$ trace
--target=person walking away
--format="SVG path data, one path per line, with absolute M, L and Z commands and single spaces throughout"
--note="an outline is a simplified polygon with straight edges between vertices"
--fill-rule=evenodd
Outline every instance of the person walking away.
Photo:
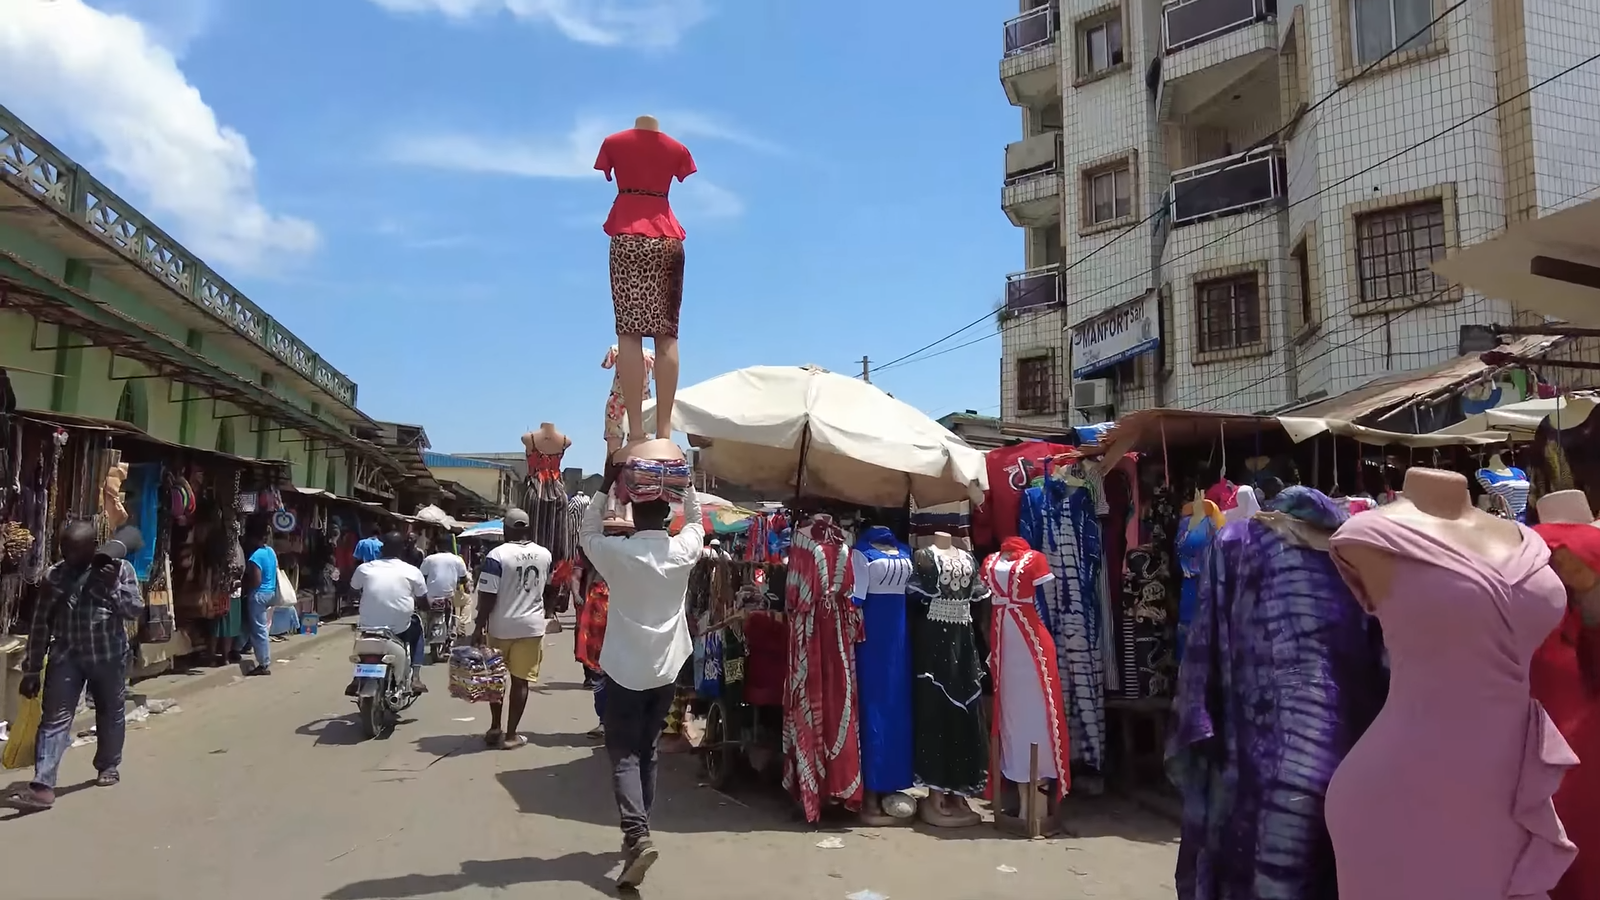
M 425 554 L 422 548 L 423 537 L 416 530 L 414 525 L 408 524 L 405 534 L 405 550 L 401 558 L 407 563 L 419 568 L 425 560 Z
M 278 559 L 270 541 L 270 529 L 267 516 L 257 513 L 246 522 L 245 548 L 248 555 L 245 568 L 243 589 L 245 618 L 244 631 L 255 660 L 254 667 L 244 674 L 248 676 L 266 676 L 271 674 L 270 641 L 270 624 L 278 587 Z
M 434 540 L 434 552 L 423 559 L 419 567 L 427 586 L 427 594 L 430 610 L 433 614 L 441 614 L 447 604 L 458 612 L 463 605 L 469 572 L 463 558 L 452 551 L 449 537 L 441 536 Z
M 404 561 L 405 537 L 393 530 L 382 537 L 380 559 L 360 565 L 352 575 L 350 587 L 359 600 L 358 632 L 364 629 L 386 629 L 407 646 L 411 655 L 411 690 L 417 694 L 427 693 L 428 689 L 422 678 L 422 668 L 427 660 L 423 626 L 416 609 L 427 602 L 427 584 L 420 570 Z M 356 696 L 359 684 L 353 678 L 345 690 L 346 696 Z
M 72 740 L 72 725 L 79 698 L 87 687 L 95 708 L 97 742 L 94 759 L 98 786 L 117 785 L 125 735 L 126 666 L 131 654 L 126 625 L 143 615 L 144 606 L 134 567 L 126 560 L 127 546 L 116 539 L 96 550 L 96 528 L 90 521 L 68 523 L 61 536 L 63 560 L 46 571 L 31 623 L 19 690 L 30 701 L 43 693 L 41 722 L 36 740 L 34 781 L 0 799 L 0 805 L 27 812 L 46 810 L 53 807 L 59 766 Z
M 538 681 L 544 650 L 543 642 L 546 626 L 544 595 L 553 562 L 551 552 L 533 541 L 528 513 L 514 508 L 503 517 L 504 542 L 488 554 L 478 580 L 476 622 L 471 641 L 474 647 L 490 646 L 502 653 L 510 678 L 505 704 L 490 703 L 491 724 L 484 740 L 489 746 L 512 750 L 528 742 L 518 731 L 531 684 Z M 503 705 L 505 717 L 502 731 Z
M 673 697 L 675 678 L 692 653 L 685 603 L 690 572 L 701 554 L 704 537 L 700 506 L 693 488 L 688 486 L 683 499 L 685 525 L 677 536 L 667 534 L 673 511 L 667 499 L 632 504 L 635 533 L 630 536 L 607 536 L 603 529 L 606 502 L 591 502 L 579 530 L 582 550 L 609 587 L 607 626 L 599 661 L 607 679 L 604 706 L 605 743 L 613 768 L 613 786 L 624 838 L 624 864 L 616 886 L 627 889 L 637 888 L 660 854 L 651 841 L 649 818 L 655 795 L 659 741 Z M 609 461 L 600 494 L 609 495 L 621 468 Z

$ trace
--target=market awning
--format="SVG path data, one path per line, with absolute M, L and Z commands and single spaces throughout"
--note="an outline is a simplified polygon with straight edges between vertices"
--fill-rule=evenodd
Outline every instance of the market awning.
M 1129 452 L 1161 453 L 1164 446 L 1179 446 L 1268 431 L 1281 433 L 1281 425 L 1272 417 L 1190 410 L 1157 408 L 1137 411 L 1122 417 L 1105 429 L 1096 443 L 1082 448 L 1087 455 L 1101 455 L 1114 462 Z
M 1580 392 L 1572 395 L 1527 400 L 1494 408 L 1469 416 L 1461 422 L 1435 433 L 1442 434 L 1459 434 L 1492 429 L 1507 433 L 1509 439 L 1521 442 L 1531 441 L 1540 425 L 1549 417 L 1559 418 L 1569 405 L 1569 400 L 1593 404 L 1600 396 L 1589 392 Z
M 159 446 L 194 455 L 222 459 L 242 465 L 278 468 L 285 468 L 291 465 L 289 461 L 281 459 L 258 459 L 166 441 L 152 436 L 132 424 L 117 420 L 40 410 L 18 409 L 15 414 L 16 418 L 41 424 L 83 430 L 107 432 L 113 435 L 113 439 L 122 438 Z
M 1580 327 L 1600 327 L 1600 200 L 1592 200 L 1555 213 L 1515 224 L 1497 237 L 1453 251 L 1445 259 L 1433 263 L 1432 268 L 1441 277 L 1487 296 L 1511 302 L 1518 309 L 1560 319 Z
M 1507 442 L 1508 436 L 1504 431 L 1490 431 L 1417 434 L 1390 432 L 1333 419 L 1279 416 L 1277 420 L 1293 441 L 1299 443 L 1321 434 L 1329 433 L 1352 439 L 1360 443 L 1377 446 L 1404 446 L 1414 448 L 1435 448 L 1449 446 L 1474 446 Z
M 1296 417 L 1355 422 L 1372 415 L 1385 413 L 1410 401 L 1468 384 L 1497 369 L 1483 361 L 1479 352 L 1460 356 L 1435 366 L 1381 377 L 1362 386 L 1335 396 L 1284 412 Z M 1495 352 L 1503 352 L 1518 356 L 1538 355 L 1564 339 L 1555 336 L 1536 335 L 1519 338 L 1497 348 Z

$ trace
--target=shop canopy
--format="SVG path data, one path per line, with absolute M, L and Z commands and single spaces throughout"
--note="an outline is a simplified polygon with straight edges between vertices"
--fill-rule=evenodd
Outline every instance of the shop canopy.
M 1433 271 L 1451 282 L 1493 298 L 1509 301 L 1518 309 L 1562 320 L 1581 327 L 1600 327 L 1600 200 L 1591 200 L 1548 215 L 1517 223 L 1495 238 L 1458 249 L 1432 265 Z
M 987 485 L 985 457 L 928 416 L 865 381 L 811 366 L 758 366 L 731 372 L 679 391 L 673 409 L 672 426 L 700 450 L 702 465 L 712 475 L 756 490 L 794 492 L 872 506 L 901 506 L 910 498 L 923 505 L 980 498 Z M 653 401 L 644 412 L 646 430 L 655 429 Z
M 459 535 L 460 539 L 479 538 L 503 538 L 503 519 L 496 519 L 484 522 L 466 525 Z
M 1461 422 L 1437 432 L 1442 435 L 1492 430 L 1505 432 L 1510 440 L 1521 442 L 1531 441 L 1540 424 L 1549 418 L 1559 421 L 1562 414 L 1574 401 L 1588 404 L 1589 409 L 1600 398 L 1600 394 L 1580 393 L 1569 396 L 1528 400 L 1491 409 L 1469 416 Z M 1582 418 L 1575 410 L 1574 418 Z M 1587 416 L 1587 407 L 1582 415 Z

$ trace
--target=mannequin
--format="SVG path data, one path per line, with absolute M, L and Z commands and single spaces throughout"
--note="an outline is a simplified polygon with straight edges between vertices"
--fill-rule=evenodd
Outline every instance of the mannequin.
M 1600 860 L 1592 857 L 1600 847 L 1600 755 L 1600 588 L 1600 530 L 1583 492 L 1569 489 L 1542 497 L 1536 505 L 1540 522 L 1535 529 L 1552 549 L 1552 566 L 1568 589 L 1569 607 L 1561 627 L 1554 631 L 1534 655 L 1530 675 L 1533 692 L 1579 757 L 1580 765 L 1568 773 L 1553 799 L 1568 836 L 1579 848 L 1578 859 L 1551 893 L 1551 900 L 1585 900 L 1600 895 Z
M 853 578 L 852 600 L 861 610 L 864 637 L 856 645 L 859 697 L 862 770 L 865 792 L 861 813 L 862 823 L 873 826 L 909 824 L 910 820 L 891 817 L 880 802 L 889 795 L 913 787 L 912 693 L 907 614 L 907 590 L 913 574 L 913 558 L 910 549 L 887 527 L 875 526 L 863 529 L 850 555 Z
M 562 478 L 562 458 L 572 441 L 552 423 L 543 421 L 537 429 L 523 435 L 522 440 L 526 452 L 528 475 L 522 506 L 529 515 L 534 541 L 549 550 L 557 563 L 566 557 L 568 523 L 566 512 L 568 503 Z
M 1576 757 L 1530 692 L 1528 672 L 1534 650 L 1561 622 L 1567 599 L 1544 542 L 1525 527 L 1474 508 L 1463 475 L 1415 466 L 1405 473 L 1402 499 L 1348 520 L 1330 539 L 1331 556 L 1356 598 L 1379 617 L 1392 663 L 1388 702 L 1338 767 L 1327 792 L 1326 819 L 1335 853 L 1340 894 L 1369 900 L 1505 900 L 1509 897 L 1541 896 L 1555 886 L 1577 853 L 1564 834 L 1551 799 Z
M 1510 516 L 1520 522 L 1525 522 L 1528 497 L 1531 485 L 1524 470 L 1508 466 L 1499 452 L 1492 454 L 1487 464 L 1476 472 L 1476 479 L 1485 492 L 1495 498 L 1495 505 L 1502 505 Z
M 1223 516 L 1224 522 L 1228 524 L 1251 517 L 1261 510 L 1259 499 L 1256 490 L 1251 485 L 1239 486 L 1236 496 L 1236 506 L 1224 511 Z
M 1065 796 L 1069 779 L 1066 717 L 1054 642 L 1037 609 L 1036 590 L 1055 578 L 1044 555 L 1030 548 L 1022 538 L 1006 538 L 1000 551 L 986 557 L 980 574 L 992 598 L 991 654 L 996 704 L 991 720 L 992 747 L 989 786 L 990 797 L 1004 813 L 1015 816 L 1026 812 L 1015 785 L 1030 781 L 1030 746 L 1038 745 L 1038 775 L 1041 780 L 1054 780 L 1053 800 Z
M 957 546 L 950 532 L 935 531 L 931 543 L 914 554 L 914 576 L 907 595 L 916 602 L 912 615 L 912 694 L 914 733 L 914 771 L 916 783 L 929 789 L 918 809 L 923 822 L 936 827 L 970 827 L 982 821 L 967 800 L 981 793 L 988 779 L 987 742 L 981 708 L 982 663 L 978 652 L 971 607 L 989 596 L 971 553 Z
M 607 447 L 608 457 L 616 455 L 623 445 L 626 404 L 618 365 L 619 349 L 617 345 L 612 345 L 603 359 L 601 368 L 613 370 L 613 379 L 605 410 L 604 438 Z M 650 398 L 649 384 L 655 365 L 654 352 L 647 350 L 641 350 L 644 372 L 644 382 L 641 394 L 643 401 Z
M 670 442 L 672 409 L 679 374 L 678 331 L 684 280 L 684 231 L 674 215 L 668 199 L 672 179 L 682 182 L 697 170 L 689 149 L 661 131 L 659 122 L 649 115 L 638 116 L 632 129 L 607 136 L 600 148 L 594 167 L 618 184 L 618 193 L 604 227 L 610 238 L 610 276 L 618 342 L 617 370 L 628 422 L 627 446 L 612 453 L 618 461 L 629 456 L 663 460 L 683 457 Z M 645 336 L 654 339 L 656 359 L 655 375 L 658 394 L 656 446 L 638 447 L 648 441 L 642 426 L 643 387 L 647 379 L 643 346 Z

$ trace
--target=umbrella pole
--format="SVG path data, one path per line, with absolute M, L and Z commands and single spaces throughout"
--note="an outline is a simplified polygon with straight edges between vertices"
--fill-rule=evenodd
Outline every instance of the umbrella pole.
M 796 476 L 796 482 L 793 508 L 798 512 L 800 505 L 800 500 L 803 495 L 810 439 L 809 422 L 803 428 L 800 446 L 800 450 Z

